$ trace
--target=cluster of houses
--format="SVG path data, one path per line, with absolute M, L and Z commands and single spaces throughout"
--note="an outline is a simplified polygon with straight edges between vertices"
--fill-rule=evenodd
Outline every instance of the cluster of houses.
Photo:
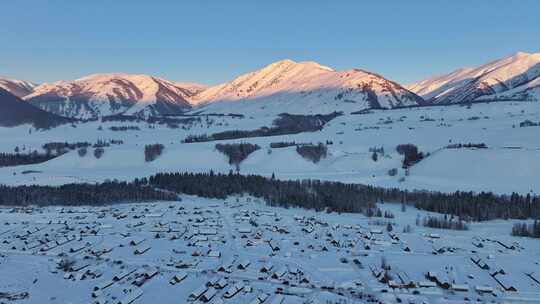
M 487 271 L 492 278 L 506 291 L 517 291 L 517 289 L 512 282 L 511 275 L 506 273 L 505 269 L 496 264 L 496 263 L 486 259 L 482 259 L 479 255 L 475 254 L 470 258 L 473 263 L 482 269 Z M 488 286 L 485 289 L 493 290 L 494 289 Z
M 210 279 L 203 285 L 191 292 L 188 297 L 188 300 L 193 301 L 199 300 L 202 302 L 208 302 L 215 298 L 218 293 L 222 293 L 222 298 L 226 299 L 230 299 L 234 297 L 241 292 L 250 293 L 252 290 L 250 286 L 245 284 L 242 282 L 231 283 L 225 278 L 216 276 L 216 277 Z
M 346 287 L 351 296 L 359 287 L 374 286 L 397 290 L 406 290 L 410 293 L 439 290 L 460 294 L 494 295 L 501 292 L 518 293 L 523 279 L 540 288 L 540 267 L 517 273 L 500 266 L 495 258 L 485 253 L 490 250 L 501 255 L 519 254 L 525 250 L 519 243 L 487 238 L 474 237 L 467 242 L 448 242 L 444 233 L 427 232 L 420 234 L 402 232 L 395 223 L 387 219 L 372 219 L 356 223 L 341 223 L 327 220 L 323 214 L 311 215 L 287 214 L 250 204 L 237 202 L 202 206 L 178 204 L 144 204 L 102 208 L 71 207 L 55 208 L 56 217 L 42 216 L 43 208 L 15 208 L 8 212 L 25 214 L 25 219 L 35 216 L 35 220 L 4 221 L 0 236 L 0 249 L 4 252 L 16 252 L 45 257 L 56 263 L 52 271 L 61 279 L 93 285 L 90 296 L 93 303 L 132 303 L 144 297 L 151 285 L 158 285 L 162 288 L 188 289 L 182 300 L 205 303 L 250 303 L 254 304 L 283 303 L 290 297 L 304 298 L 306 294 L 321 290 L 343 294 L 343 287 L 333 280 L 340 277 L 326 277 L 318 271 L 317 262 L 309 263 L 311 259 L 320 260 L 337 269 L 346 269 L 356 283 Z M 438 262 L 411 268 L 400 264 L 417 256 Z M 386 251 L 394 256 L 391 262 L 379 263 Z M 467 265 L 454 264 L 446 259 L 465 261 Z
M 465 278 L 455 274 L 460 272 L 456 266 L 463 270 L 459 265 L 445 264 L 431 269 L 425 270 L 424 275 L 425 280 L 419 279 L 416 273 L 412 276 L 407 272 L 401 269 L 400 265 L 391 266 L 386 260 L 380 264 L 374 263 L 369 264 L 369 269 L 373 277 L 380 283 L 384 284 L 393 289 L 416 289 L 439 288 L 456 292 L 468 292 L 473 291 L 480 295 L 491 294 L 495 294 L 500 291 L 507 292 L 518 292 L 515 276 L 506 269 L 497 264 L 490 254 L 484 259 L 474 252 L 468 255 L 470 260 L 479 270 L 472 270 Z M 538 276 L 534 271 L 524 273 L 533 281 L 540 287 Z M 483 270 L 489 276 L 481 276 Z

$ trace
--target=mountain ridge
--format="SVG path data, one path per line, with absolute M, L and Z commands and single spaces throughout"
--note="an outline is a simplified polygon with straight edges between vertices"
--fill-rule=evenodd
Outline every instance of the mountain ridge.
M 173 82 L 156 77 L 142 74 L 110 73 L 93 74 L 70 81 L 58 81 L 50 84 L 46 83 L 35 87 L 32 93 L 24 97 L 25 100 L 47 111 L 63 116 L 86 119 L 119 114 L 123 114 L 147 116 L 182 113 L 191 107 L 188 99 L 196 93 L 188 89 L 176 86 Z
M 492 61 L 474 68 L 465 68 L 456 70 L 450 73 L 430 78 L 408 85 L 407 88 L 423 97 L 429 102 L 436 104 L 449 104 L 466 102 L 508 100 L 540 100 L 540 87 L 537 80 L 540 76 L 540 53 L 532 53 L 518 52 L 512 55 Z
M 4 78 L 0 78 L 0 87 L 44 110 L 62 116 L 80 119 L 91 119 L 112 115 L 158 116 L 196 111 L 200 113 L 243 113 L 266 111 L 269 115 L 284 112 L 295 114 L 317 114 L 338 111 L 350 112 L 368 109 L 389 109 L 407 106 L 439 105 L 472 102 L 508 100 L 540 100 L 540 53 L 518 52 L 512 55 L 475 67 L 460 68 L 449 73 L 432 77 L 407 85 L 401 85 L 376 73 L 357 68 L 338 71 L 313 61 L 295 61 L 288 59 L 279 60 L 220 84 L 209 86 L 188 82 L 176 82 L 149 75 L 120 73 L 101 73 L 88 75 L 74 80 L 66 80 L 38 85 L 26 81 Z
M 368 108 L 390 108 L 425 104 L 423 99 L 395 82 L 386 79 L 378 74 L 359 69 L 351 69 L 343 71 L 338 71 L 311 61 L 295 62 L 288 59 L 284 59 L 270 64 L 258 70 L 241 75 L 231 81 L 210 87 L 195 96 L 192 103 L 200 107 L 196 109 L 206 112 L 232 112 L 237 111 L 244 112 L 266 110 L 270 113 L 285 112 L 299 114 L 332 112 L 341 110 L 348 111 L 356 111 Z
M 33 90 L 37 85 L 31 82 L 16 79 L 0 77 L 0 88 L 5 90 L 15 95 L 16 96 L 21 98 L 31 93 Z

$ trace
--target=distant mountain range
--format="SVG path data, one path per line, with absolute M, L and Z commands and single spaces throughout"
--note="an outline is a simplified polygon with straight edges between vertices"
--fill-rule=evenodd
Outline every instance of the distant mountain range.
M 0 78 L 0 87 L 44 110 L 62 116 L 83 119 L 88 119 L 119 114 L 149 116 L 183 113 L 187 111 L 207 113 L 265 113 L 270 115 L 284 112 L 305 114 L 326 113 L 337 111 L 351 112 L 374 108 L 383 109 L 410 106 L 465 103 L 470 102 L 511 100 L 518 101 L 540 101 L 540 53 L 532 54 L 520 52 L 475 68 L 463 68 L 448 74 L 431 78 L 406 86 L 402 86 L 377 74 L 358 69 L 337 71 L 314 62 L 296 62 L 289 60 L 278 61 L 253 72 L 242 75 L 229 82 L 213 86 L 209 86 L 193 83 L 178 83 L 151 76 L 118 73 L 110 74 L 95 74 L 71 81 L 62 81 L 37 85 L 24 81 Z
M 7 127 L 11 127 L 26 124 L 30 124 L 37 128 L 44 129 L 56 126 L 60 124 L 71 122 L 73 119 L 58 116 L 40 109 L 24 101 L 18 97 L 4 89 L 0 88 L 0 126 Z
M 18 97 L 23 97 L 31 93 L 36 85 L 32 83 L 25 81 L 13 79 L 4 78 L 0 78 L 0 89 L 3 89 Z
M 467 102 L 490 101 L 523 101 L 527 100 L 540 101 L 540 53 L 531 54 L 519 52 L 511 56 L 474 68 L 463 68 L 448 74 L 431 78 L 406 86 L 410 90 L 423 97 L 429 104 L 451 104 Z

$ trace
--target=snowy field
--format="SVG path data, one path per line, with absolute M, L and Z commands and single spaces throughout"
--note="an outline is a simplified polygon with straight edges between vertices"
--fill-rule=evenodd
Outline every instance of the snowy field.
M 376 111 L 361 115 L 346 114 L 331 121 L 319 132 L 232 140 L 220 142 L 247 142 L 257 144 L 262 148 L 252 154 L 240 164 L 240 173 L 253 173 L 269 176 L 273 174 L 282 179 L 311 178 L 361 183 L 410 189 L 491 191 L 499 193 L 539 193 L 540 183 L 536 173 L 540 171 L 540 144 L 538 135 L 539 127 L 519 127 L 520 122 L 527 120 L 537 122 L 540 115 L 540 102 L 499 102 L 486 104 L 475 104 L 470 108 L 463 106 L 432 107 Z M 180 142 L 189 135 L 207 134 L 228 130 L 250 130 L 272 125 L 275 116 L 261 114 L 261 116 L 231 117 L 204 117 L 198 122 L 173 129 L 164 125 L 129 122 L 92 122 L 61 126 L 47 131 L 29 131 L 30 127 L 0 128 L 0 151 L 13 152 L 16 146 L 27 151 L 36 149 L 40 151 L 43 144 L 51 141 L 69 142 L 86 141 L 94 143 L 98 140 L 122 140 L 125 144 L 108 146 L 102 158 L 96 159 L 90 151 L 84 158 L 73 151 L 44 163 L 24 166 L 0 168 L 0 183 L 15 185 L 30 184 L 48 184 L 55 185 L 74 182 L 95 182 L 110 179 L 128 180 L 165 171 L 207 172 L 211 170 L 225 172 L 235 168 L 228 164 L 226 156 L 216 150 L 214 142 L 184 144 Z M 293 141 L 300 143 L 314 143 L 330 141 L 328 157 L 315 164 L 297 154 L 294 147 L 270 149 L 270 142 Z M 396 145 L 410 143 L 417 145 L 422 152 L 431 155 L 409 169 L 408 176 L 401 166 L 402 156 L 396 152 Z M 144 162 L 144 145 L 154 143 L 165 144 L 164 154 L 152 162 Z M 452 143 L 485 143 L 488 149 L 444 149 Z M 385 154 L 374 163 L 368 150 L 372 147 L 384 147 Z M 140 130 L 112 131 L 109 127 L 136 126 Z M 388 171 L 398 167 L 398 174 L 389 177 Z
M 393 213 L 394 218 L 368 218 L 362 215 L 318 213 L 311 211 L 270 207 L 251 197 L 231 197 L 225 201 L 184 196 L 181 202 L 167 202 L 90 207 L 0 208 L 0 270 L 2 274 L 0 302 L 5 303 L 1 296 L 19 298 L 14 303 L 148 303 L 157 301 L 161 303 L 281 303 L 464 303 L 468 301 L 487 303 L 540 303 L 540 261 L 540 243 L 532 239 L 512 237 L 509 234 L 513 221 L 494 221 L 470 224 L 469 231 L 438 230 L 416 225 L 416 220 L 429 214 L 410 207 L 402 211 L 399 204 L 379 204 L 380 209 Z M 387 225 L 392 224 L 392 231 L 388 232 Z

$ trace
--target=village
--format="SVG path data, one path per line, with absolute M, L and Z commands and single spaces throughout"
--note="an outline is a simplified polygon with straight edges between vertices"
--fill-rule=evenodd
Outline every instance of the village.
M 0 303 L 148 303 L 323 303 L 462 303 L 471 302 L 494 303 L 538 303 L 540 299 L 540 245 L 532 239 L 512 237 L 508 233 L 511 222 L 499 221 L 472 224 L 468 231 L 433 229 L 418 225 L 418 219 L 428 213 L 411 207 L 387 203 L 378 205 L 388 217 L 370 217 L 354 214 L 319 213 L 312 211 L 271 207 L 252 197 L 231 197 L 225 201 L 183 195 L 181 201 L 92 207 L 81 207 L 0 208 L 0 271 L 3 275 L 0 284 Z

